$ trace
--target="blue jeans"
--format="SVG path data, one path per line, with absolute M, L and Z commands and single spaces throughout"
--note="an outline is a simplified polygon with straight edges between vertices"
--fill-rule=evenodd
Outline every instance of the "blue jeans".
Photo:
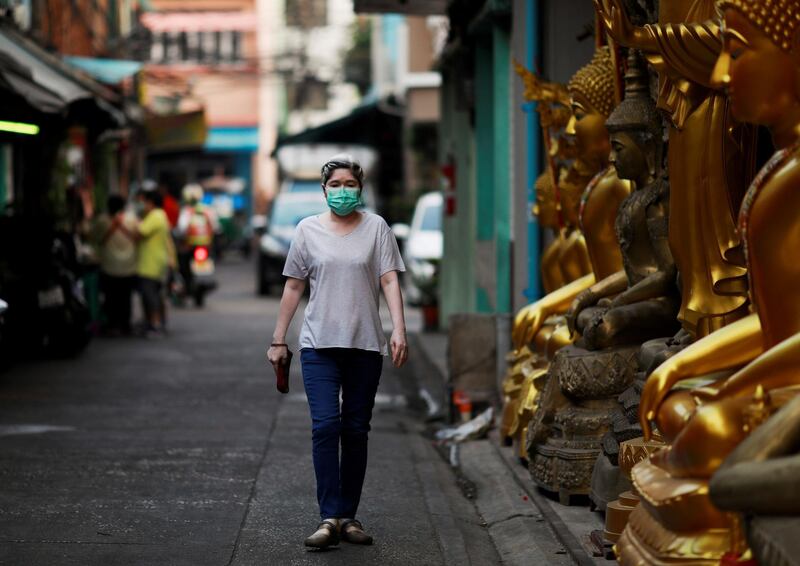
M 317 495 L 321 518 L 355 518 L 359 503 L 367 465 L 367 444 L 373 407 L 382 369 L 382 355 L 376 352 L 357 349 L 331 348 L 318 349 L 304 348 L 301 352 L 302 374 L 312 420 L 313 459 L 317 483 Z M 340 408 L 340 389 L 343 394 Z

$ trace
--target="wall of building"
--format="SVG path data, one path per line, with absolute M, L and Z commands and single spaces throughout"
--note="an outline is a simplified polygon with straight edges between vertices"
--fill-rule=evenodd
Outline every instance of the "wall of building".
M 443 75 L 441 104 L 442 112 L 439 135 L 440 157 L 443 164 L 451 164 L 454 170 L 454 189 L 452 209 L 443 219 L 444 247 L 440 281 L 440 325 L 445 326 L 452 314 L 477 312 L 475 267 L 476 243 L 475 178 L 475 141 L 469 109 L 463 100 L 464 94 L 459 74 L 455 68 L 444 68 Z
M 512 278 L 511 311 L 515 312 L 541 295 L 539 268 L 540 237 L 538 223 L 530 211 L 535 200 L 534 183 L 542 168 L 543 158 L 541 151 L 541 133 L 534 105 L 523 101 L 524 84 L 520 76 L 513 71 L 511 84 L 512 168 L 511 190 L 512 216 Z M 539 30 L 540 0 L 515 0 L 513 4 L 512 53 L 513 59 L 529 69 L 540 67 L 539 50 L 540 35 Z
M 92 56 L 106 54 L 111 22 L 109 10 L 110 0 L 40 0 L 33 18 L 33 32 L 43 45 L 53 48 L 63 55 Z
M 565 2 L 561 0 L 540 0 L 541 12 L 542 54 L 541 71 L 548 80 L 557 82 L 566 83 L 576 70 L 589 62 L 594 54 L 594 39 L 592 35 L 596 16 L 591 2 Z

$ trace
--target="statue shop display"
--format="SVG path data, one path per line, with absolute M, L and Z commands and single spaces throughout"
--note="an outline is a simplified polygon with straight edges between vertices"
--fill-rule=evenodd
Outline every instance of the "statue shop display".
M 558 187 L 562 213 L 567 225 L 577 225 L 581 228 L 575 232 L 588 250 L 591 273 L 564 286 L 521 310 L 515 319 L 513 335 L 516 350 L 509 355 L 511 366 L 505 382 L 506 414 L 516 411 L 514 426 L 508 430 L 516 433 L 521 459 L 527 459 L 526 428 L 534 411 L 539 388 L 552 353 L 571 341 L 563 316 L 573 298 L 582 290 L 621 267 L 621 259 L 613 226 L 619 204 L 630 193 L 630 183 L 617 179 L 616 172 L 607 167 L 609 144 L 604 124 L 615 104 L 613 74 L 608 47 L 599 47 L 592 61 L 573 76 L 568 85 L 572 115 L 566 129 L 567 134 L 574 138 L 574 161 L 561 177 Z M 517 401 L 507 393 L 518 381 L 521 385 Z
M 567 316 L 570 330 L 577 330 L 581 337 L 575 344 L 560 349 L 550 365 L 549 376 L 529 432 L 529 453 L 531 474 L 538 485 L 556 493 L 566 503 L 571 496 L 588 494 L 595 462 L 600 451 L 602 438 L 611 425 L 611 417 L 618 405 L 617 396 L 631 385 L 638 368 L 637 354 L 643 340 L 676 331 L 679 300 L 676 285 L 676 274 L 667 239 L 669 186 L 663 170 L 663 125 L 649 91 L 649 79 L 644 60 L 632 51 L 625 77 L 625 97 L 604 124 L 611 137 L 611 160 L 619 177 L 631 181 L 634 189 L 621 204 L 615 220 L 615 229 L 623 264 L 621 270 L 597 282 L 576 297 Z
M 593 546 L 625 565 L 792 564 L 800 550 L 791 533 L 800 530 L 800 261 L 800 38 L 800 0 L 593 0 L 597 16 L 593 61 L 576 72 L 566 87 L 544 82 L 520 67 L 528 99 L 537 102 L 546 138 L 547 170 L 537 179 L 535 212 L 543 229 L 553 232 L 540 261 L 545 295 L 520 310 L 514 319 L 501 434 L 514 441 L 535 485 L 569 505 L 577 495 L 589 496 L 592 508 L 605 512 L 605 529 L 590 533 Z
M 783 406 L 795 399 L 800 388 L 800 298 L 797 285 L 800 265 L 791 259 L 800 249 L 800 109 L 800 66 L 798 34 L 800 27 L 800 1 L 721 0 L 718 4 L 725 21 L 719 33 L 722 45 L 709 82 L 727 94 L 732 114 L 740 121 L 767 126 L 777 151 L 755 178 L 743 200 L 739 216 L 739 229 L 744 246 L 752 313 L 709 334 L 667 360 L 650 375 L 641 396 L 640 419 L 645 438 L 650 438 L 653 422 L 669 445 L 633 467 L 632 480 L 642 502 L 632 512 L 625 530 L 615 548 L 622 564 L 717 564 L 724 558 L 746 556 L 747 544 L 738 516 L 723 511 L 709 498 L 709 480 L 728 458 L 736 458 L 730 467 L 719 471 L 722 482 L 741 456 L 735 452 L 745 438 Z M 724 491 L 717 496 L 725 503 Z M 682 381 L 684 388 L 672 389 Z

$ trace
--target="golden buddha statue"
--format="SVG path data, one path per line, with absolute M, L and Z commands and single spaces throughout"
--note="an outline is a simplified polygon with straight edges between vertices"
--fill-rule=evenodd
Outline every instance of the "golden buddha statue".
M 613 72 L 608 47 L 601 47 L 595 52 L 592 62 L 575 73 L 568 85 L 573 114 L 566 128 L 567 134 L 574 137 L 575 160 L 559 181 L 559 192 L 563 222 L 568 228 L 565 237 L 567 243 L 560 254 L 561 264 L 579 267 L 571 272 L 573 276 L 583 271 L 583 276 L 573 278 L 565 286 L 520 310 L 515 319 L 512 337 L 516 349 L 535 341 L 535 351 L 545 355 L 555 328 L 552 324 L 542 335 L 540 331 L 548 318 L 565 313 L 575 296 L 591 285 L 599 278 L 603 278 L 621 268 L 621 259 L 613 227 L 619 205 L 630 191 L 630 183 L 619 180 L 613 168 L 607 167 L 609 148 L 608 135 L 605 129 L 605 121 L 615 106 Z M 570 342 L 568 332 L 559 332 L 557 341 L 549 346 L 554 349 Z M 577 257 L 584 257 L 582 261 L 570 260 Z
M 510 367 L 504 386 L 506 397 L 502 430 L 518 433 L 520 457 L 526 457 L 526 427 L 534 410 L 537 397 L 534 381 L 542 377 L 547 361 L 556 350 L 572 341 L 559 316 L 565 312 L 575 295 L 595 282 L 597 276 L 604 277 L 622 267 L 618 245 L 606 246 L 610 235 L 614 241 L 613 225 L 620 202 L 630 191 L 630 183 L 618 179 L 613 168 L 603 169 L 607 165 L 609 145 L 604 123 L 615 106 L 613 71 L 609 50 L 604 47 L 597 50 L 590 63 L 576 72 L 567 86 L 572 113 L 565 129 L 570 139 L 559 139 L 558 154 L 575 158 L 572 165 L 559 179 L 557 190 L 564 229 L 559 233 L 558 246 L 546 249 L 542 264 L 543 274 L 550 257 L 556 257 L 564 270 L 565 285 L 524 308 L 515 317 L 512 334 L 515 350 L 509 354 Z M 593 250 L 591 255 L 587 248 L 591 241 Z
M 668 563 L 716 564 L 725 553 L 743 551 L 739 533 L 729 516 L 718 510 L 708 498 L 708 479 L 731 452 L 770 415 L 800 392 L 800 294 L 796 285 L 800 277 L 800 265 L 793 259 L 800 249 L 800 123 L 800 0 L 723 0 L 718 4 L 723 13 L 722 46 L 711 80 L 713 85 L 727 90 L 733 115 L 739 120 L 767 126 L 778 150 L 757 176 L 744 198 L 739 219 L 750 283 L 750 296 L 755 312 L 703 338 L 669 359 L 652 373 L 641 396 L 640 418 L 645 437 L 649 437 L 653 420 L 670 445 L 633 468 L 632 479 L 643 501 L 634 511 L 616 550 L 622 564 Z M 670 392 L 679 381 L 705 376 L 710 383 L 694 389 Z M 715 380 L 714 372 L 734 370 L 730 377 Z
M 732 119 L 725 97 L 708 82 L 720 47 L 719 27 L 712 21 L 715 16 L 714 0 L 662 0 L 659 4 L 659 23 L 635 27 L 629 20 L 620 0 L 595 0 L 600 20 L 611 36 L 622 45 L 643 51 L 660 75 L 659 107 L 669 113 L 668 167 L 670 180 L 670 210 L 669 243 L 681 278 L 682 302 L 678 316 L 684 330 L 697 339 L 747 314 L 746 273 L 743 263 L 740 237 L 736 229 L 735 218 L 741 198 L 754 166 L 754 129 L 740 126 Z
M 558 236 L 560 227 L 559 208 L 555 193 L 556 189 L 550 172 L 546 171 L 539 176 L 535 183 L 535 202 L 532 213 L 536 217 L 541 228 L 550 230 Z M 545 248 L 542 253 L 540 267 L 543 288 L 549 293 L 563 286 L 566 282 L 564 273 L 559 262 L 559 251 L 562 241 L 556 236 Z

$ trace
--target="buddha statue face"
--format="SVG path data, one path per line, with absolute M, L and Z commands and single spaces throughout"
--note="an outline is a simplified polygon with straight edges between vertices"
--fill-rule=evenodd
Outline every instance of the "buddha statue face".
M 591 62 L 576 72 L 567 85 L 571 100 L 572 116 L 565 129 L 566 135 L 574 136 L 577 161 L 582 163 L 590 174 L 598 172 L 607 161 L 609 149 L 608 137 L 604 124 L 614 106 L 614 72 L 608 47 L 602 47 L 597 49 Z
M 642 183 L 642 177 L 649 177 L 652 167 L 651 162 L 644 148 L 646 143 L 641 136 L 633 132 L 617 131 L 610 134 L 611 149 L 609 158 L 610 164 L 614 166 L 619 178 L 638 182 L 637 186 Z
M 800 86 L 798 34 L 798 2 L 773 1 L 765 3 L 746 0 L 725 0 L 719 3 L 724 17 L 722 28 L 723 46 L 712 75 L 712 83 L 727 90 L 734 116 L 740 121 L 770 126 L 775 126 L 784 121 L 792 108 L 798 105 Z M 766 16 L 758 9 L 766 7 Z
M 598 111 L 579 93 L 574 93 L 572 99 L 572 108 L 573 114 L 566 128 L 565 134 L 574 137 L 575 156 L 588 164 L 602 163 L 609 153 L 609 142 L 605 124 L 606 116 Z
M 535 187 L 536 201 L 533 207 L 533 213 L 538 219 L 540 226 L 555 229 L 559 228 L 559 215 L 558 208 L 555 196 L 555 189 L 549 172 L 545 172 L 536 180 Z
M 605 124 L 610 136 L 611 144 L 610 162 L 615 166 L 619 178 L 630 180 L 636 183 L 636 188 L 640 189 L 650 184 L 660 171 L 663 151 L 663 124 L 655 103 L 649 93 L 647 64 L 639 52 L 631 50 L 628 59 L 628 70 L 625 76 L 625 98 L 614 110 Z

